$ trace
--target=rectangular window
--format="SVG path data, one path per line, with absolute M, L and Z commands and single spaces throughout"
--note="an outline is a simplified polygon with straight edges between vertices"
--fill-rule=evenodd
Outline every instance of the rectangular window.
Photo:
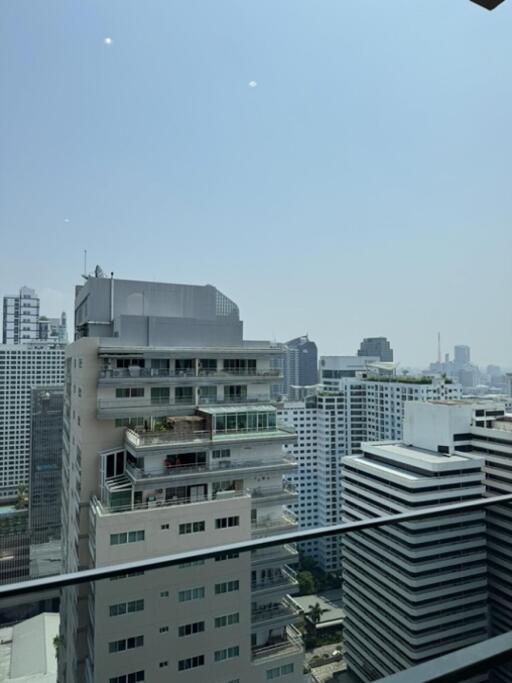
M 225 615 L 219 617 L 215 617 L 214 624 L 215 628 L 220 628 L 239 623 L 239 612 Z
M 138 530 L 136 531 L 132 531 L 119 533 L 115 533 L 110 535 L 110 545 L 117 545 L 142 541 L 144 541 L 145 537 L 145 530 Z
M 234 658 L 239 656 L 239 646 L 233 646 L 221 650 L 215 651 L 214 656 L 214 662 L 218 662 Z
M 215 529 L 223 529 L 225 528 L 239 526 L 240 520 L 239 516 L 229 516 L 231 517 L 219 518 L 215 519 Z
M 159 632 L 161 633 L 165 633 L 169 631 L 169 627 L 167 626 L 163 626 L 159 628 Z
M 204 632 L 205 628 L 205 621 L 199 621 L 188 624 L 183 625 L 178 627 L 178 635 L 180 638 L 190 636 L 199 633 Z
M 197 566 L 201 566 L 205 564 L 205 560 L 195 560 L 197 561 L 193 561 L 180 564 L 177 566 L 181 569 Z
M 178 661 L 178 671 L 182 671 L 203 666 L 205 660 L 204 655 L 199 655 L 197 656 L 181 660 Z
M 205 531 L 205 521 L 197 521 L 199 522 L 185 523 L 179 525 L 179 534 L 181 535 L 201 532 Z
M 179 602 L 183 602 L 201 599 L 205 597 L 205 587 L 197 587 L 195 588 L 189 589 L 182 591 L 178 592 L 178 598 Z
M 141 634 L 140 636 L 130 637 L 130 638 L 113 641 L 109 643 L 109 653 L 114 653 L 132 649 L 144 646 L 144 638 Z
M 230 458 L 230 449 L 220 449 L 216 450 L 212 450 L 212 458 L 215 459 L 219 459 Z
M 215 585 L 215 594 L 220 594 L 237 591 L 239 590 L 239 580 L 232 580 L 234 581 L 223 582 Z
M 129 387 L 127 388 L 116 388 L 116 398 L 125 398 L 144 397 L 144 387 Z
M 133 672 L 131 673 L 109 678 L 109 683 L 136 683 L 145 680 L 145 674 L 143 670 L 141 671 Z
M 290 663 L 285 665 L 278 667 L 273 668 L 266 671 L 266 680 L 273 680 L 280 677 L 293 673 L 294 669 L 294 663 Z
M 144 610 L 144 600 L 142 599 L 132 601 L 120 603 L 109 606 L 109 612 L 110 616 L 120 616 L 125 614 Z

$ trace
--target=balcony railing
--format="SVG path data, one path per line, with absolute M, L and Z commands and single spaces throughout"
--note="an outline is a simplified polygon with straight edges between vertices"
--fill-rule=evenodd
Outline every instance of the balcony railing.
M 303 651 L 303 642 L 299 631 L 292 626 L 289 626 L 286 636 L 281 639 L 275 639 L 261 645 L 252 648 L 252 654 L 253 660 L 265 659 L 277 656 L 281 657 L 286 653 L 299 653 Z
M 263 591 L 265 590 L 283 586 L 289 587 L 298 585 L 297 577 L 295 572 L 288 568 L 282 568 L 278 574 L 266 578 L 262 580 L 250 582 L 252 591 Z
M 150 509 L 175 507 L 176 506 L 207 503 L 214 501 L 219 501 L 234 498 L 250 497 L 250 492 L 246 490 L 229 490 L 208 494 L 201 498 L 193 498 L 189 497 L 168 499 L 164 500 L 147 500 L 143 503 L 119 506 L 120 505 L 109 505 L 94 498 L 90 503 L 96 510 L 102 514 L 111 514 L 134 511 L 142 511 Z
M 268 488 L 259 488 L 253 489 L 251 493 L 252 497 L 262 502 L 268 501 L 272 501 L 272 499 L 280 499 L 284 497 L 293 497 L 297 495 L 297 489 L 294 483 L 284 482 L 282 487 Z
M 205 377 L 217 378 L 246 377 L 266 378 L 273 379 L 281 377 L 283 372 L 278 369 L 268 369 L 264 370 L 254 369 L 223 369 L 209 370 L 200 368 L 197 372 L 193 369 L 184 369 L 180 370 L 165 368 L 148 368 L 135 366 L 131 368 L 107 368 L 100 371 L 100 379 L 122 379 L 126 378 L 130 379 L 145 378 L 182 378 Z
M 225 436 L 231 439 L 237 436 L 241 438 L 258 438 L 270 435 L 288 435 L 292 436 L 296 434 L 293 429 L 284 425 L 279 424 L 276 426 L 265 429 L 253 430 L 227 430 L 215 433 L 205 430 L 192 431 L 188 433 L 181 433 L 170 430 L 166 431 L 152 432 L 141 432 L 131 429 L 126 429 L 126 439 L 128 443 L 136 448 L 163 445 L 161 446 L 183 443 L 189 443 L 210 441 L 214 438 L 219 441 Z
M 290 511 L 283 511 L 280 516 L 276 518 L 272 517 L 268 518 L 263 518 L 252 523 L 252 530 L 253 534 L 265 534 L 278 531 L 287 531 L 298 526 L 298 521 L 296 515 Z
M 282 604 L 273 605 L 269 606 L 267 605 L 255 608 L 252 611 L 251 620 L 253 624 L 257 624 L 281 618 L 286 618 L 290 620 L 300 615 L 290 606 L 280 603 Z
M 218 398 L 202 397 L 193 395 L 181 398 L 163 397 L 130 398 L 98 399 L 97 404 L 97 408 L 98 412 L 107 411 L 115 412 L 127 409 L 136 409 L 142 411 L 154 409 L 162 409 L 176 407 L 191 407 L 205 405 L 239 405 L 259 403 L 266 404 L 272 403 L 269 396 L 241 396 Z
M 167 467 L 158 468 L 147 471 L 132 465 L 127 465 L 126 471 L 135 479 L 140 479 L 159 478 L 165 476 L 178 476 L 206 472 L 224 472 L 235 470 L 258 469 L 264 467 L 296 467 L 296 461 L 292 458 L 284 455 L 277 459 L 268 459 L 248 460 L 233 462 L 218 462 L 175 465 Z

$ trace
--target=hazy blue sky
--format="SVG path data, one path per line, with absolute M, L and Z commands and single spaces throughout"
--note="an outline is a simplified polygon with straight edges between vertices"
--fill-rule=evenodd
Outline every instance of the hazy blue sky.
M 512 365 L 511 279 L 512 245 L 512 0 L 491 14 L 465 0 L 5 0 L 0 7 L 0 231 L 0 295 L 26 284 L 39 290 L 48 315 L 71 309 L 73 288 L 82 270 L 82 250 L 87 247 L 91 269 L 97 263 L 120 278 L 215 284 L 239 304 L 248 338 L 286 339 L 308 331 L 323 353 L 353 353 L 363 335 L 388 335 L 402 363 L 419 365 L 435 358 L 437 330 L 441 330 L 445 351 L 455 343 L 470 343 L 475 361 Z

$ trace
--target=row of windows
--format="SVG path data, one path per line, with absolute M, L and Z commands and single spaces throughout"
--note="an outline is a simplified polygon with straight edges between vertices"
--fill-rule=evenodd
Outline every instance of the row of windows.
M 109 612 L 110 616 L 118 616 L 123 615 L 127 613 L 131 613 L 144 610 L 144 600 L 142 599 L 111 605 L 109 608 Z
M 179 535 L 203 532 L 206 530 L 206 525 L 205 521 L 184 523 L 179 525 Z M 219 518 L 215 519 L 215 529 L 221 529 L 231 527 L 239 526 L 240 522 L 239 516 L 228 516 L 230 517 Z
M 266 671 L 266 680 L 273 680 L 280 677 L 293 673 L 294 669 L 294 663 L 290 663 L 285 665 L 284 665 L 270 669 Z
M 115 653 L 140 647 L 143 647 L 144 643 L 144 635 L 140 635 L 134 637 L 113 641 L 109 643 L 109 653 Z
M 110 545 L 115 545 L 131 543 L 137 542 L 144 541 L 145 537 L 145 530 L 136 530 L 127 532 L 115 533 L 110 535 Z
M 143 670 L 110 678 L 108 683 L 136 683 L 145 680 L 145 674 Z

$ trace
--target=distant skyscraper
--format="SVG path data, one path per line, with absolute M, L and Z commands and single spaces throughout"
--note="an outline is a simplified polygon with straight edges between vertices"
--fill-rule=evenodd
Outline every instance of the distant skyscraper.
M 18 344 L 38 340 L 39 330 L 38 324 L 39 316 L 40 301 L 34 290 L 27 287 L 22 287 L 18 294 L 4 296 L 3 301 L 3 344 Z
M 471 361 L 470 347 L 466 345 L 455 345 L 454 348 L 454 364 L 456 369 L 461 368 L 470 363 Z
M 62 458 L 63 398 L 63 387 L 39 387 L 32 391 L 29 503 L 29 524 L 32 544 L 46 543 L 60 538 L 61 520 Z
M 309 340 L 307 335 L 290 340 L 283 344 L 277 345 L 281 352 L 272 360 L 272 367 L 281 371 L 283 375 L 282 382 L 272 385 L 271 392 L 273 398 L 284 397 L 292 398 L 291 387 L 316 385 L 318 381 L 318 352 L 316 343 Z
M 384 337 L 373 337 L 371 338 L 365 338 L 361 343 L 358 352 L 358 356 L 369 356 L 376 357 L 383 362 L 392 362 L 394 354 L 390 346 L 390 342 Z
M 64 385 L 64 344 L 53 344 L 31 340 L 30 344 L 0 344 L 0 500 L 15 499 L 19 484 L 28 485 L 29 481 L 30 452 L 31 448 L 31 409 L 32 391 L 35 387 L 50 385 Z

